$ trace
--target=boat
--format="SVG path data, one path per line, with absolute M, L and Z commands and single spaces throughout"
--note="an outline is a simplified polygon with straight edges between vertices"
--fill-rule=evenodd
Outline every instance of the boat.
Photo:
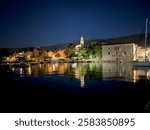
M 150 67 L 150 60 L 148 59 L 147 58 L 146 52 L 147 44 L 147 32 L 148 22 L 148 18 L 146 18 L 146 22 L 145 33 L 145 50 L 144 54 L 145 52 L 144 59 L 143 61 L 137 61 L 139 60 L 133 61 L 132 60 L 132 64 L 133 68 L 139 68 L 140 67 L 141 68 L 146 67 Z

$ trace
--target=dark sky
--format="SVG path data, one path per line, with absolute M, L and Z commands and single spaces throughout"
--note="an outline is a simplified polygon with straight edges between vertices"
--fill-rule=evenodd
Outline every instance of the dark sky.
M 18 47 L 37 46 L 42 46 L 59 43 L 67 43 L 74 42 L 78 41 L 81 35 L 86 39 L 97 38 L 104 39 L 139 33 L 142 33 L 145 25 L 145 18 L 148 17 L 150 18 L 150 0 L 1 0 L 0 3 L 0 47 Z

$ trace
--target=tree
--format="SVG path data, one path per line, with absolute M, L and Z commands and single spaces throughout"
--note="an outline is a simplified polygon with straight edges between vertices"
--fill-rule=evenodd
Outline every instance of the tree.
M 72 50 L 74 50 L 74 46 L 71 44 L 68 46 L 67 46 L 64 52 L 65 54 L 68 58 L 73 58 L 71 57 L 75 56 L 75 52 Z
M 102 45 L 99 43 L 91 43 L 88 49 L 88 57 L 91 58 L 95 58 L 99 59 L 102 58 Z
M 39 56 L 38 54 L 37 58 L 39 61 L 44 61 L 47 57 L 47 51 L 46 51 L 42 49 L 42 50 L 39 51 Z
M 87 50 L 85 48 L 81 48 L 78 52 L 77 56 L 79 60 L 80 59 L 87 58 Z

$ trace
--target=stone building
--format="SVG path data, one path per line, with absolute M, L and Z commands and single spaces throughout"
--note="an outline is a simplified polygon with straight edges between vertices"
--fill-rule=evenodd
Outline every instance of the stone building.
M 137 59 L 137 54 L 136 50 L 137 46 L 135 43 L 126 43 L 122 44 L 107 44 L 102 46 L 102 60 L 105 61 L 120 61 L 118 62 L 125 61 L 132 61 Z

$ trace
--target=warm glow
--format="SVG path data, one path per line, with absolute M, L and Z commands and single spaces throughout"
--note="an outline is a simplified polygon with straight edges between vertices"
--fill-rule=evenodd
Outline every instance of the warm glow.
M 139 47 L 135 44 L 133 44 L 133 61 L 136 61 L 137 59 L 137 47 Z
M 51 74 L 53 71 L 53 65 L 52 64 L 48 64 L 47 67 L 48 74 Z
M 83 89 L 85 84 L 84 77 L 85 76 L 81 76 L 80 81 L 80 85 Z
M 139 80 L 139 76 L 137 70 L 133 70 L 133 82 L 135 83 Z
M 147 79 L 150 80 L 150 69 L 147 73 Z
M 31 75 L 31 66 L 29 66 L 28 69 L 28 74 Z
M 85 84 L 84 78 L 84 74 L 83 76 L 80 71 L 78 70 L 80 69 L 75 69 L 75 78 L 79 79 L 80 81 L 80 85 L 83 89 Z
M 23 69 L 21 67 L 19 70 L 20 75 L 21 74 L 23 74 Z

